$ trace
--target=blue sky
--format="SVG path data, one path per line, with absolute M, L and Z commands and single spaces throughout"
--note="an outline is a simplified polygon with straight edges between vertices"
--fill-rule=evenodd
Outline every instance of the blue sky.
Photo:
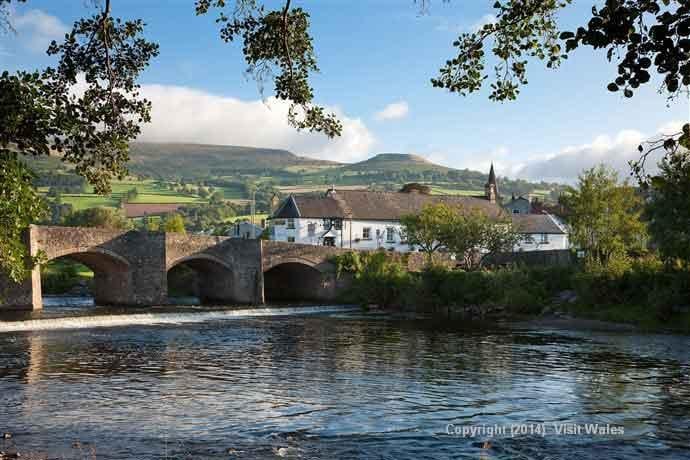
M 161 44 L 161 53 L 143 76 L 144 94 L 154 102 L 153 123 L 144 130 L 143 140 L 236 144 L 289 149 L 298 154 L 342 161 L 356 161 L 381 152 L 415 153 L 448 166 L 484 170 L 492 160 L 497 163 L 499 174 L 533 179 L 572 180 L 580 169 L 605 161 L 625 172 L 627 160 L 634 157 L 638 142 L 690 119 L 688 100 L 679 100 L 668 106 L 665 97 L 656 93 L 656 85 L 648 85 L 629 100 L 604 88 L 616 70 L 602 55 L 584 49 L 571 56 L 560 69 L 552 72 L 536 61 L 528 67 L 529 82 L 516 102 L 500 104 L 488 100 L 486 91 L 465 98 L 431 87 L 429 80 L 453 50 L 450 44 L 459 32 L 470 30 L 492 13 L 492 1 L 472 0 L 434 1 L 424 16 L 412 0 L 328 0 L 292 2 L 311 12 L 313 36 L 321 73 L 312 79 L 318 103 L 337 109 L 346 126 L 342 139 L 330 142 L 322 136 L 293 132 L 284 122 L 285 106 L 272 100 L 262 101 L 255 82 L 246 79 L 240 45 L 221 43 L 212 17 L 194 17 L 193 0 L 113 0 L 114 15 L 140 17 L 148 23 L 147 36 Z M 64 32 L 74 20 L 90 11 L 84 0 L 31 0 L 11 12 L 18 34 L 0 37 L 0 69 L 38 68 L 51 62 L 42 51 L 44 43 Z M 575 26 L 584 20 L 594 0 L 579 2 L 562 15 L 562 23 Z

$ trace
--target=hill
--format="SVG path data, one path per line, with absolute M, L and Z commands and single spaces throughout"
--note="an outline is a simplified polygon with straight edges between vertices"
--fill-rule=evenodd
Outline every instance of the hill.
M 435 164 L 420 156 L 407 154 L 383 153 L 357 163 L 347 164 L 302 157 L 286 150 L 245 147 L 173 143 L 151 143 L 137 142 L 131 144 L 129 168 L 131 177 L 113 183 L 113 193 L 105 197 L 94 195 L 90 187 L 57 157 L 44 157 L 27 160 L 38 176 L 35 182 L 45 194 L 52 188 L 62 194 L 63 202 L 71 204 L 77 209 L 95 206 L 117 206 L 125 194 L 135 187 L 139 193 L 134 203 L 149 204 L 183 204 L 208 202 L 209 187 L 222 193 L 225 199 L 240 207 L 245 207 L 251 196 L 250 190 L 256 190 L 257 208 L 266 211 L 270 206 L 270 200 L 276 191 L 286 194 L 322 191 L 332 184 L 339 187 L 356 189 L 367 188 L 392 191 L 397 190 L 405 183 L 415 182 L 429 185 L 433 194 L 472 195 L 481 194 L 488 177 L 487 171 L 458 170 Z M 499 177 L 499 188 L 503 196 L 509 198 L 511 194 L 536 196 L 543 200 L 555 200 L 563 187 L 559 184 L 537 183 Z
M 256 148 L 250 147 L 168 143 L 151 143 L 135 142 L 130 145 L 130 158 L 129 169 L 131 173 L 161 179 L 205 179 L 209 177 L 234 176 L 238 174 L 263 174 L 274 171 L 312 171 L 340 166 L 339 163 L 302 157 L 285 150 Z
M 410 154 L 388 153 L 382 153 L 363 161 L 357 163 L 341 166 L 339 169 L 343 171 L 365 171 L 369 173 L 382 172 L 426 171 L 430 171 L 446 173 L 452 169 L 439 165 L 435 164 L 420 156 Z

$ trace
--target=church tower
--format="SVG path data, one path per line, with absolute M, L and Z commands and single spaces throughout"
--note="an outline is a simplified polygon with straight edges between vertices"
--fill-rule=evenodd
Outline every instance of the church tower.
M 494 169 L 493 162 L 491 164 L 488 181 L 485 185 L 485 197 L 488 201 L 492 202 L 496 202 L 498 200 L 499 196 L 498 188 L 495 174 Z

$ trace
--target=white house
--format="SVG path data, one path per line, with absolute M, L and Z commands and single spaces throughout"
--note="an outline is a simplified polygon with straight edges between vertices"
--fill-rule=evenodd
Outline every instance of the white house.
M 404 252 L 414 249 L 404 240 L 400 218 L 405 215 L 418 213 L 428 204 L 445 203 L 454 207 L 461 206 L 466 209 L 477 209 L 490 217 L 511 216 L 516 229 L 525 235 L 524 242 L 514 249 L 526 251 L 558 249 L 569 249 L 567 230 L 551 216 L 544 214 L 509 214 L 497 203 L 498 191 L 495 174 L 492 166 L 484 195 L 476 197 L 463 196 L 431 195 L 415 191 L 405 192 L 385 192 L 354 190 L 339 191 L 332 188 L 322 195 L 291 195 L 283 201 L 270 218 L 270 240 L 356 249 L 383 249 Z
M 239 222 L 235 222 L 231 228 L 228 234 L 231 238 L 254 239 L 258 239 L 261 235 L 263 231 L 263 227 L 253 224 L 248 221 L 243 221 Z

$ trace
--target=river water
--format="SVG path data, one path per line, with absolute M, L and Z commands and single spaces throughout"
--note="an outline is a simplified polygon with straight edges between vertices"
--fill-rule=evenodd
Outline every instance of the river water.
M 0 432 L 12 432 L 11 439 L 0 440 L 0 451 L 21 453 L 23 458 L 98 459 L 252 459 L 275 458 L 332 459 L 434 459 L 457 458 L 488 459 L 690 459 L 690 337 L 520 329 L 457 322 L 402 318 L 337 307 L 285 308 L 277 311 L 180 308 L 137 312 L 113 311 L 74 302 L 69 306 L 49 306 L 40 314 L 0 317 Z M 588 435 L 594 423 L 606 432 Z

